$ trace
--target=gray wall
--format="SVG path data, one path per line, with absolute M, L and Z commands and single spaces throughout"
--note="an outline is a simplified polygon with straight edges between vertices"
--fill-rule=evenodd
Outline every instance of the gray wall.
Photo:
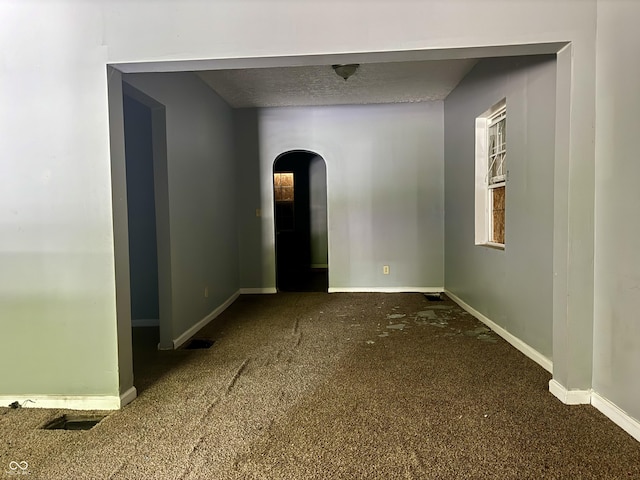
M 311 241 L 311 263 L 312 267 L 322 268 L 328 266 L 328 237 L 327 214 L 327 195 L 326 166 L 324 161 L 321 157 L 317 156 L 311 159 L 309 170 L 310 196 L 310 219 Z
M 640 203 L 638 147 L 638 133 L 640 129 L 640 97 L 637 80 L 640 75 L 640 37 L 637 32 L 640 15 L 640 2 L 598 2 L 598 52 L 597 79 L 596 196 L 595 315 L 594 322 L 593 389 L 636 419 L 640 420 L 640 325 L 638 313 L 640 309 L 640 250 L 637 245 L 640 234 L 640 217 L 637 210 Z M 640 439 L 637 429 L 636 438 Z
M 272 108 L 241 113 L 241 121 L 258 134 L 258 138 L 248 142 L 239 160 L 240 171 L 251 172 L 256 166 L 255 152 L 259 153 L 259 170 L 251 176 L 240 179 L 240 190 L 248 193 L 242 204 L 241 220 L 241 275 L 243 287 L 273 288 L 275 284 L 272 173 L 273 162 L 279 154 L 292 150 L 310 150 L 322 156 L 327 163 L 329 289 L 415 289 L 443 287 L 443 200 L 443 102 L 432 103 L 328 107 Z M 390 265 L 391 275 L 382 275 L 382 265 Z M 254 212 L 258 208 L 262 210 L 262 217 L 257 219 Z M 257 181 L 258 190 L 249 190 Z
M 175 339 L 214 310 L 238 291 L 238 244 L 235 199 L 235 182 L 236 176 L 233 146 L 233 117 L 231 108 L 195 75 L 190 73 L 126 74 L 124 80 L 166 107 L 168 188 L 172 295 L 171 338 Z M 208 286 L 208 297 L 203 293 Z
M 552 359 L 552 305 L 554 200 L 555 94 L 556 69 L 554 57 L 530 57 L 481 60 L 445 100 L 445 282 L 446 288 L 481 313 L 548 358 Z M 506 248 L 501 250 L 474 245 L 474 206 L 475 118 L 506 96 L 507 103 L 507 147 L 508 177 L 506 195 Z
M 261 199 L 263 195 L 261 177 L 258 109 L 236 109 L 234 113 L 234 126 L 237 181 L 237 194 L 239 265 L 239 271 L 241 287 L 262 291 L 266 288 L 275 289 L 275 280 L 272 276 L 273 265 L 269 265 L 266 259 L 267 255 L 261 247 L 261 240 L 265 234 L 263 233 L 262 208 Z M 269 169 L 264 175 L 272 176 L 273 170 Z M 271 182 L 267 187 L 270 192 L 273 187 Z

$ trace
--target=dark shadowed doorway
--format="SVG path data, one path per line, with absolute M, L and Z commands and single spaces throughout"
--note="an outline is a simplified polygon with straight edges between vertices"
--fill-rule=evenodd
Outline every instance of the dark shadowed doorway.
M 326 164 L 322 157 L 310 151 L 290 151 L 279 156 L 274 163 L 274 195 L 276 240 L 277 288 L 281 291 L 328 291 L 327 195 Z

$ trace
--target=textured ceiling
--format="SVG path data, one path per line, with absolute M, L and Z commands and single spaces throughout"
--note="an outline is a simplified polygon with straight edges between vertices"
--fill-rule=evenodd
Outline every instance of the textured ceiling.
M 202 71 L 197 74 L 232 106 L 236 108 L 284 106 L 360 104 L 416 102 L 442 100 L 448 95 L 475 64 L 477 60 L 469 59 L 374 63 L 362 64 L 355 74 L 346 81 L 337 75 L 329 65 L 218 70 Z

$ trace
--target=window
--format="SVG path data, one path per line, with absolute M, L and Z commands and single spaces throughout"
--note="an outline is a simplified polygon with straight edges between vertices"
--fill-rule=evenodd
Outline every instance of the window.
M 498 247 L 505 247 L 505 217 L 507 166 L 507 123 L 506 100 L 502 100 L 476 119 L 476 153 L 475 196 L 475 243 L 479 245 L 486 245 Z

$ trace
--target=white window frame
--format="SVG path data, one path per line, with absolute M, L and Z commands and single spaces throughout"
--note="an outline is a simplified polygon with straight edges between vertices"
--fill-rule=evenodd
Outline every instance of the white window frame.
M 490 185 L 489 172 L 490 163 L 489 140 L 489 128 L 493 125 L 507 116 L 506 97 L 476 118 L 475 125 L 475 244 L 504 249 L 506 244 L 492 242 L 493 221 L 492 208 L 492 194 L 491 189 L 506 185 L 507 175 L 506 171 L 498 177 L 494 177 Z

